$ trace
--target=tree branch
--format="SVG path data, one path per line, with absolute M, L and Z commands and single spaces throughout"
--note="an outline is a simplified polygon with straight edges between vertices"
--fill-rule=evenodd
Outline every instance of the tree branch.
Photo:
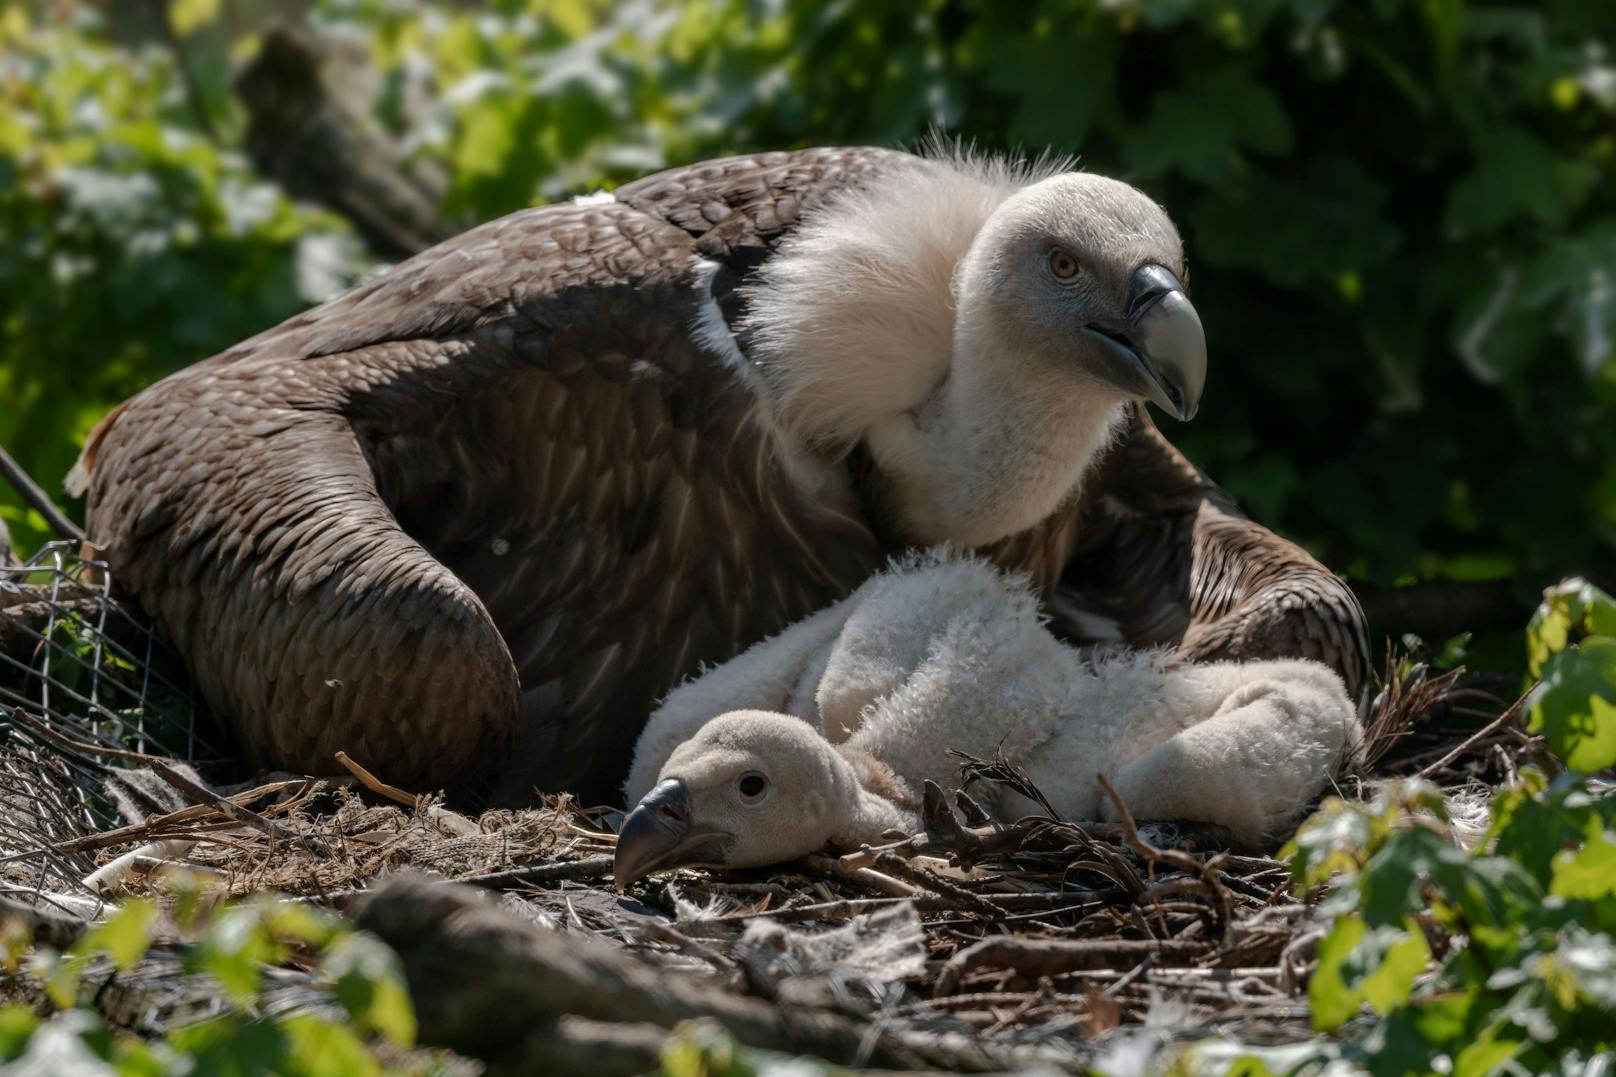
M 54 534 L 60 539 L 83 542 L 85 538 L 85 532 L 59 509 L 44 491 L 4 449 L 0 446 L 0 471 L 28 505 L 41 514 Z
M 378 256 L 399 261 L 453 234 L 458 230 L 440 216 L 437 206 L 442 187 L 402 168 L 396 147 L 344 104 L 327 79 L 325 54 L 307 32 L 290 24 L 266 32 L 259 54 L 238 75 L 234 89 L 249 113 L 245 147 L 257 170 L 295 197 L 323 205 L 349 220 Z

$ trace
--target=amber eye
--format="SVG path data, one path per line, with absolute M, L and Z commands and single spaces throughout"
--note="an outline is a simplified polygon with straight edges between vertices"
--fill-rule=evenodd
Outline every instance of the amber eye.
M 762 774 L 755 772 L 748 772 L 739 779 L 737 787 L 743 801 L 750 803 L 755 803 L 762 799 L 767 787 L 767 780 Z
M 1058 279 L 1069 280 L 1077 275 L 1079 268 L 1079 264 L 1075 258 L 1063 250 L 1055 250 L 1051 252 L 1049 262 L 1051 270 Z

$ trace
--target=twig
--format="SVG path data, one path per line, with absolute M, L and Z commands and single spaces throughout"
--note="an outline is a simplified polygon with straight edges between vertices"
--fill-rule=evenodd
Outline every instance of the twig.
M 1435 762 L 1424 768 L 1417 774 L 1417 778 L 1425 779 L 1440 771 L 1467 752 L 1477 743 L 1500 729 L 1519 715 L 1528 696 L 1524 695 L 1486 726 L 1476 732 Z
M 1209 950 L 1208 943 L 1196 941 L 1103 939 L 1083 940 L 1028 938 L 1013 936 L 994 936 L 974 944 L 951 957 L 943 968 L 936 983 L 935 995 L 953 994 L 967 974 L 985 968 L 1010 968 L 1022 976 L 1054 975 L 1078 971 L 1109 970 L 1126 971 L 1148 956 L 1159 959 L 1184 960 L 1200 956 Z
M 904 857 L 945 854 L 960 867 L 968 870 L 976 863 L 991 856 L 1011 853 L 1022 847 L 1029 833 L 1024 827 L 988 821 L 970 828 L 961 825 L 954 815 L 940 787 L 929 779 L 924 782 L 922 813 L 923 833 L 887 845 L 868 847 L 840 857 L 841 864 L 850 869 L 871 866 L 879 854 L 890 853 Z M 961 810 L 970 818 L 987 816 L 978 805 L 962 792 Z
M 1161 862 L 1201 879 L 1204 890 L 1214 903 L 1219 927 L 1226 932 L 1233 916 L 1232 903 L 1227 890 L 1217 879 L 1217 869 L 1222 863 L 1222 856 L 1215 856 L 1203 861 L 1179 850 L 1159 848 L 1141 838 L 1130 812 L 1113 785 L 1104 774 L 1096 774 L 1097 780 L 1115 807 L 1124 830 L 1124 841 L 1137 853 L 1151 863 Z
M 995 920 L 1003 916 L 1002 910 L 975 893 L 952 883 L 914 864 L 895 853 L 888 851 L 876 854 L 874 865 L 891 875 L 919 886 L 950 899 L 966 909 Z
M 41 514 L 53 533 L 60 539 L 83 542 L 86 536 L 84 530 L 67 517 L 44 491 L 4 448 L 0 446 L 0 471 L 28 505 Z
M 28 715 L 20 708 L 14 708 L 10 713 L 11 720 L 58 747 L 88 755 L 99 755 L 140 763 L 148 767 L 164 781 L 199 804 L 211 806 L 237 821 L 264 832 L 275 839 L 312 845 L 311 840 L 298 835 L 196 783 L 170 766 L 162 757 L 75 740 L 52 729 L 46 724 Z
M 193 804 L 170 813 L 148 818 L 142 822 L 61 842 L 52 847 L 56 853 L 71 853 L 91 851 L 106 847 L 151 839 L 167 828 L 200 824 L 208 812 L 216 810 L 210 805 Z M 272 783 L 225 798 L 240 804 L 247 804 L 295 785 L 306 784 L 307 778 Z
M 608 854 L 573 861 L 536 865 L 456 878 L 455 882 L 491 889 L 498 889 L 511 886 L 592 878 L 606 879 L 611 873 L 614 858 Z
M 811 870 L 825 874 L 897 897 L 914 897 L 918 892 L 913 886 L 871 869 L 844 866 L 838 859 L 815 854 L 804 858 L 803 863 Z
M 166 44 L 173 56 L 190 107 L 198 127 L 209 141 L 215 143 L 219 141 L 218 133 L 206 104 L 205 96 L 192 68 L 183 43 L 178 36 L 171 21 L 168 0 L 148 0 Z
M 340 750 L 335 753 L 335 760 L 346 769 L 370 791 L 413 809 L 419 807 L 419 798 L 397 787 L 383 782 L 364 767 L 352 759 L 345 751 Z

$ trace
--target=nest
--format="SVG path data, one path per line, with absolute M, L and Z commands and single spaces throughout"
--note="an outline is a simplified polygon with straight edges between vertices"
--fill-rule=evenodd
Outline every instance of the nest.
M 1323 925 L 1276 858 L 1228 853 L 1215 827 L 1087 822 L 1038 815 L 1007 824 L 990 820 L 968 792 L 974 782 L 1006 782 L 1041 802 L 1010 760 L 963 760 L 959 792 L 927 786 L 922 831 L 837 857 L 817 856 L 769 870 L 722 874 L 688 869 L 656 876 L 621 894 L 610 887 L 613 816 L 555 797 L 529 810 L 463 817 L 434 798 L 396 789 L 350 760 L 351 780 L 242 776 L 158 637 L 113 592 L 104 566 L 50 547 L 28 566 L 0 570 L 0 877 L 7 908 L 48 939 L 69 938 L 121 893 L 164 893 L 164 874 L 177 868 L 207 878 L 221 897 L 271 892 L 353 913 L 396 946 L 410 969 L 426 961 L 432 973 L 410 981 L 429 1041 L 512 1066 L 606 1071 L 654 1064 L 658 1032 L 687 1017 L 713 1016 L 747 1044 L 820 1055 L 842 1064 L 968 1069 L 1090 1065 L 1096 1052 L 1222 1031 L 1250 1043 L 1305 1038 L 1309 1030 L 1304 988 Z M 1343 796 L 1385 777 L 1424 776 L 1461 798 L 1508 780 L 1531 743 L 1493 683 L 1388 657 L 1381 693 L 1364 707 L 1365 737 Z M 453 1024 L 478 1006 L 430 1006 L 433 991 L 472 997 L 502 983 L 500 1005 L 528 1005 L 545 1035 L 489 1045 L 485 1023 Z M 141 1032 L 195 1017 L 200 989 L 158 948 L 135 977 L 168 1001 L 142 1010 Z M 431 915 L 410 919 L 424 900 L 418 877 L 462 883 L 484 897 L 431 898 Z M 475 932 L 446 911 L 457 902 L 476 905 Z

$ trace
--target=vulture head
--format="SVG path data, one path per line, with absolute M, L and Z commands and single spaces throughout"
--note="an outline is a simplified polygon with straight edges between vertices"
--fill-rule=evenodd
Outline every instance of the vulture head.
M 734 711 L 713 719 L 675 750 L 659 773 L 658 780 L 626 817 L 620 829 L 614 863 L 614 879 L 620 888 L 656 870 L 696 864 L 737 868 L 760 866 L 798 858 L 828 846 L 855 847 L 861 842 L 876 840 L 886 829 L 914 825 L 914 817 L 899 805 L 908 792 L 889 771 L 869 757 L 829 743 L 809 723 L 789 715 L 758 711 Z
M 1125 183 L 1080 171 L 1037 176 L 988 162 L 919 160 L 901 181 L 872 184 L 831 200 L 782 245 L 747 292 L 749 311 L 742 328 L 780 423 L 823 451 L 862 447 L 872 458 L 876 500 L 893 532 L 912 543 L 981 546 L 1032 527 L 1076 491 L 1086 469 L 1122 421 L 1129 401 L 1148 401 L 1182 421 L 1195 415 L 1206 376 L 1206 346 L 1202 326 L 1185 290 L 1182 242 L 1170 218 L 1149 197 Z

